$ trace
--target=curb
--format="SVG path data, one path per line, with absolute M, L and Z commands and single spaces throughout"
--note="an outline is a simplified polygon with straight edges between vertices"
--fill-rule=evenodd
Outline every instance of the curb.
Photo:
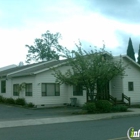
M 139 114 L 126 114 L 120 115 L 112 116 L 112 119 L 119 118 L 132 117 L 136 116 L 140 116 L 140 112 Z
M 110 119 L 123 118 L 127 117 L 140 116 L 140 113 L 134 114 L 124 114 L 120 115 L 122 114 L 116 115 L 118 114 L 114 115 L 115 114 L 108 116 L 102 116 L 98 117 L 100 116 L 88 115 L 79 115 L 63 117 L 51 118 L 46 118 L 34 119 L 22 120 L 6 121 L 1 121 L 0 124 L 0 128 L 15 127 L 27 126 L 38 125 L 48 124 L 63 123 L 79 122 L 82 121 L 89 121 L 104 120 Z

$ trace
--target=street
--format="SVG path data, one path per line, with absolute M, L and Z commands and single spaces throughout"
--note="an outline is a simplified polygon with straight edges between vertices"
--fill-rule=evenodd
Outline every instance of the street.
M 4 128 L 0 129 L 0 139 L 3 140 L 106 140 L 123 137 L 127 137 L 127 131 L 130 127 L 134 127 L 136 131 L 140 129 L 140 116 L 136 117 L 121 118 L 104 120 L 92 121 L 77 122 L 67 123 L 61 123 L 55 124 L 39 125 L 22 127 L 18 127 Z
M 72 114 L 73 112 L 78 111 L 81 109 L 77 107 L 67 107 L 67 106 L 60 108 L 62 107 L 58 108 L 50 108 L 34 109 L 23 108 L 21 107 L 8 105 L 0 104 L 0 121 L 13 120 L 20 120 L 41 118 L 46 118 L 51 117 L 51 118 L 55 117 L 68 116 Z

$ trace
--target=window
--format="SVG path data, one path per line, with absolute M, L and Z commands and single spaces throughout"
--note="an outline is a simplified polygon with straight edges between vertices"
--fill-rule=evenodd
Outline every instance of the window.
M 1 93 L 6 93 L 6 81 L 4 80 L 5 81 L 1 81 Z
M 19 94 L 19 84 L 14 84 L 13 87 L 13 94 L 14 96 L 18 96 Z
M 42 96 L 47 96 L 47 85 L 48 84 L 42 83 L 41 92 L 42 90 Z
M 32 84 L 30 83 L 28 84 L 26 84 L 25 91 L 25 95 L 28 96 L 32 96 Z
M 41 88 L 42 92 L 42 96 L 60 96 L 60 85 L 55 83 L 42 83 L 42 88 L 41 86 L 42 90 Z
M 133 82 L 128 82 L 128 91 L 134 91 L 134 89 Z
M 73 86 L 73 95 L 76 96 L 82 96 L 83 94 L 83 87 L 80 85 L 76 85 L 78 86 Z

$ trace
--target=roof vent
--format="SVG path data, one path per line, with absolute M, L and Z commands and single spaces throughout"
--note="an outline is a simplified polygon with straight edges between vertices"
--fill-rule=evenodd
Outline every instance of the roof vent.
M 21 60 L 19 63 L 19 66 L 23 66 L 24 64 Z
M 47 61 L 46 57 L 45 59 L 44 57 L 42 60 L 43 63 L 43 61 Z

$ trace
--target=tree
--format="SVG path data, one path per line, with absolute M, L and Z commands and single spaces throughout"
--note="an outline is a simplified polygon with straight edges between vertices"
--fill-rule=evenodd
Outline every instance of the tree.
M 138 56 L 138 64 L 140 64 L 140 43 L 139 45 Z
M 87 97 L 87 101 L 88 99 L 89 94 L 92 101 L 93 100 L 94 94 L 94 90 L 98 88 L 99 89 L 104 89 L 107 83 L 114 77 L 118 75 L 123 75 L 125 67 L 122 64 L 121 60 L 119 61 L 114 61 L 112 55 L 104 50 L 105 49 L 102 49 L 98 51 L 95 48 L 94 52 L 93 50 L 87 51 L 83 49 L 81 44 L 77 45 L 77 50 L 72 52 L 65 48 L 62 50 L 64 55 L 67 60 L 66 66 L 67 65 L 71 67 L 65 72 L 67 73 L 63 73 L 59 70 L 55 68 L 53 69 L 54 71 L 53 75 L 56 77 L 56 82 L 61 83 L 59 84 L 77 85 L 82 85 L 86 91 Z M 97 91 L 100 95 L 103 90 L 99 92 Z
M 127 51 L 127 55 L 132 59 L 135 61 L 135 55 L 133 47 L 131 38 L 129 38 L 128 46 Z
M 58 52 L 61 47 L 61 44 L 60 46 L 58 40 L 59 40 L 61 36 L 60 33 L 56 33 L 54 34 L 49 32 L 51 31 L 46 31 L 46 33 L 42 34 L 41 38 L 39 38 L 35 39 L 34 45 L 28 46 L 30 45 L 26 45 L 26 46 L 28 49 L 28 54 L 26 56 L 26 63 L 30 63 L 32 60 L 35 61 L 40 61 L 44 60 L 44 59 L 48 61 L 53 59 L 57 59 L 57 60 L 59 59 L 59 55 Z

